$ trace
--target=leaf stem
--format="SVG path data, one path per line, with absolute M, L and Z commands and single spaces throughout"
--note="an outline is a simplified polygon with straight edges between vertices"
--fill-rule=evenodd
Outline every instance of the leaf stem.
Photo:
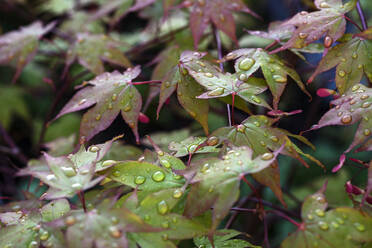
M 271 212 L 285 219 L 294 225 L 295 225 L 299 228 L 303 228 L 302 224 L 297 222 L 297 221 L 294 220 L 282 212 L 274 209 L 270 209 L 272 210 L 267 210 L 267 212 Z
M 357 2 L 357 11 L 361 21 L 363 29 L 364 30 L 368 29 L 366 18 L 363 11 L 362 7 L 359 0 Z
M 133 82 L 130 84 L 135 85 L 140 85 L 147 84 L 158 83 L 162 83 L 162 81 L 156 80 L 151 80 L 149 81 L 137 82 Z
M 85 199 L 84 192 L 82 191 L 80 191 L 77 193 L 80 200 L 82 204 L 84 211 L 84 213 L 87 213 L 87 211 Z
M 344 16 L 346 20 L 347 20 L 355 26 L 362 32 L 363 30 L 360 26 L 347 16 L 345 14 Z

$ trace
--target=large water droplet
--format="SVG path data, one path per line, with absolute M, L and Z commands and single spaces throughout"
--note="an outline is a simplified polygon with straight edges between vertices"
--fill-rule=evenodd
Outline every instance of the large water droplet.
M 350 124 L 352 121 L 352 116 L 348 114 L 345 115 L 341 118 L 341 122 L 344 124 Z
M 121 236 L 121 232 L 118 228 L 117 226 L 111 226 L 110 225 L 109 230 L 111 237 L 116 238 L 120 238 Z
M 251 58 L 244 58 L 244 59 L 240 61 L 238 66 L 240 70 L 248 71 L 255 63 L 255 60 Z
M 274 154 L 269 152 L 265 153 L 261 155 L 261 159 L 266 161 L 269 160 L 273 159 L 274 158 Z
M 274 142 L 278 142 L 279 141 L 278 137 L 274 136 L 270 137 L 270 139 Z
M 358 55 L 356 52 L 353 52 L 352 57 L 353 59 L 357 59 Z
M 344 77 L 346 74 L 347 73 L 343 70 L 340 70 L 338 73 L 338 74 L 340 77 Z
M 50 236 L 48 231 L 45 231 L 45 230 L 41 232 L 40 236 L 40 240 L 42 241 L 46 241 L 49 237 Z
M 353 224 L 356 229 L 361 232 L 364 232 L 365 230 L 365 226 L 364 225 L 357 222 Z
M 54 174 L 50 174 L 46 176 L 46 178 L 48 181 L 52 181 L 56 180 L 56 176 Z
M 90 148 L 89 146 L 89 151 L 93 153 L 95 153 L 99 151 L 101 149 L 99 147 L 95 146 L 91 146 Z
M 160 159 L 160 164 L 166 168 L 171 168 L 171 164 L 168 160 L 164 159 L 162 159 L 161 161 Z
M 85 104 L 84 103 L 88 100 L 85 99 L 81 99 L 78 104 L 79 105 Z
M 135 184 L 139 185 L 143 184 L 146 180 L 146 178 L 142 176 L 136 176 L 135 179 Z
M 300 32 L 298 36 L 300 37 L 298 38 L 305 39 L 308 35 L 308 34 Z
M 128 112 L 132 109 L 132 105 L 129 103 L 127 104 L 126 104 L 124 108 L 123 107 L 124 112 Z
M 65 220 L 65 224 L 69 226 L 74 225 L 76 222 L 76 220 L 74 216 L 68 216 Z
M 324 39 L 324 40 L 323 44 L 324 42 L 324 46 L 325 48 L 329 48 L 331 47 L 333 43 L 333 39 L 329 36 L 327 35 Z
M 247 74 L 242 73 L 244 74 L 240 74 L 239 76 L 239 80 L 242 81 L 246 81 L 248 79 L 246 75 Z
M 335 222 L 331 222 L 332 227 L 336 228 L 336 230 L 339 226 L 339 224 Z
M 205 163 L 204 165 L 203 163 L 202 169 L 201 167 L 200 172 L 205 173 L 207 172 L 210 167 L 209 163 Z
M 173 196 L 173 197 L 177 199 L 181 197 L 183 194 L 183 190 L 181 189 L 176 189 L 175 191 L 174 189 Z
M 260 104 L 261 102 L 261 101 L 258 97 L 254 96 L 252 96 L 252 100 L 256 103 Z
M 152 178 L 154 181 L 159 182 L 163 181 L 165 178 L 165 174 L 161 171 L 157 171 L 153 173 Z
M 80 190 L 83 186 L 79 183 L 75 183 L 70 186 L 75 190 Z
M 224 92 L 224 88 L 219 88 L 221 87 L 217 88 L 207 93 L 208 96 L 219 96 L 223 94 Z
M 369 98 L 369 95 L 363 94 L 360 98 L 361 100 L 365 100 Z
M 316 209 L 315 212 L 319 217 L 321 217 L 325 216 L 325 212 L 324 211 L 320 209 Z
M 167 204 L 164 200 L 163 200 L 159 202 L 157 206 L 158 213 L 162 215 L 165 215 L 168 211 L 169 208 Z
M 114 93 L 111 98 L 113 100 L 111 101 L 116 101 L 117 99 L 117 95 L 118 94 Z
M 245 125 L 241 124 L 237 126 L 237 131 L 243 133 L 244 133 L 246 128 Z
M 320 228 L 320 229 L 324 230 L 328 230 L 329 228 L 328 224 L 327 223 L 323 221 L 319 221 L 318 224 L 318 225 Z
M 114 160 L 104 160 L 106 161 L 102 162 L 102 166 L 105 167 L 111 166 L 116 164 L 118 162 Z
M 63 167 L 60 167 L 63 173 L 68 177 L 72 177 L 76 175 L 76 171 L 71 167 L 67 167 L 61 166 Z
M 308 214 L 307 217 L 309 220 L 313 220 L 314 218 L 314 216 L 310 214 Z
M 372 103 L 370 102 L 365 102 L 362 104 L 362 108 L 366 108 L 370 107 Z
M 273 80 L 274 78 L 275 82 L 280 83 L 285 83 L 287 82 L 287 78 L 285 76 L 279 75 L 273 75 Z
M 321 7 L 319 8 L 330 8 L 331 6 L 326 2 L 321 2 L 319 6 Z
M 211 136 L 211 138 L 210 136 L 206 142 L 208 146 L 214 146 L 218 144 L 219 140 L 216 136 Z
M 260 127 L 261 125 L 258 121 L 254 121 L 253 123 L 256 127 Z
M 371 135 L 371 133 L 370 129 L 364 129 L 363 133 L 366 137 L 367 136 Z

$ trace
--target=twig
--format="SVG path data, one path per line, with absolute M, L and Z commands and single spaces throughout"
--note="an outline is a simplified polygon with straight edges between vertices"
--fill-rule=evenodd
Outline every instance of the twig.
M 347 20 L 355 26 L 362 32 L 363 30 L 360 26 L 347 16 L 345 14 L 344 16 L 346 20 Z
M 363 29 L 364 30 L 368 29 L 367 22 L 365 16 L 363 12 L 363 10 L 361 6 L 360 1 L 358 0 L 357 3 L 357 11 L 359 15 L 362 25 Z

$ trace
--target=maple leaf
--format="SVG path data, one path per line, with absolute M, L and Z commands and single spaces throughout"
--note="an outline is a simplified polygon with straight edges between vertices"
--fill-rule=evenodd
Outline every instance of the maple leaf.
M 27 165 L 29 166 L 23 169 L 18 172 L 18 176 L 31 175 L 39 179 L 50 187 L 48 191 L 42 197 L 46 199 L 52 199 L 64 197 L 73 197 L 77 192 L 88 189 L 92 187 L 101 181 L 103 177 L 94 178 L 95 172 L 103 170 L 108 168 L 117 162 L 112 160 L 101 161 L 111 146 L 115 138 L 103 144 L 101 144 L 92 146 L 86 151 L 83 145 L 77 153 L 66 156 L 54 157 L 44 152 L 44 158 L 39 161 L 33 161 Z
M 16 72 L 13 78 L 14 83 L 18 78 L 25 65 L 33 59 L 37 51 L 39 43 L 39 39 L 44 35 L 50 31 L 56 24 L 53 22 L 44 27 L 41 22 L 35 22 L 27 26 L 23 27 L 19 30 L 10 32 L 0 36 L 0 64 L 7 64 L 12 62 L 16 64 Z
M 360 33 L 360 37 L 356 37 L 332 47 L 320 62 L 316 70 L 308 81 L 312 82 L 315 77 L 322 72 L 327 71 L 336 66 L 336 77 L 335 79 L 337 88 L 341 94 L 345 93 L 349 89 L 360 82 L 365 73 L 370 80 L 372 80 L 372 40 L 367 40 L 363 36 L 368 33 Z
M 169 143 L 169 148 L 170 150 L 175 152 L 174 156 L 178 157 L 182 157 L 190 154 L 191 153 L 209 153 L 213 152 L 215 153 L 219 151 L 220 149 L 215 146 L 219 146 L 218 139 L 213 139 L 216 140 L 212 145 L 209 141 L 208 143 L 208 137 L 189 137 L 179 142 L 177 142 L 173 141 Z M 206 144 L 206 146 L 201 146 L 202 144 Z M 201 147 L 198 149 L 196 148 Z
M 326 126 L 333 125 L 349 125 L 360 122 L 353 141 L 341 157 L 339 165 L 333 168 L 333 172 L 339 170 L 343 164 L 345 155 L 344 154 L 350 151 L 357 146 L 362 144 L 372 137 L 372 89 L 360 84 L 354 86 L 346 92 L 344 96 L 332 101 L 331 104 L 335 106 L 322 116 L 317 125 L 315 125 L 310 129 L 313 130 Z
M 98 76 L 94 79 L 83 84 L 83 86 L 88 85 L 94 85 L 92 86 L 87 86 L 76 93 L 55 118 L 56 119 L 68 113 L 75 112 L 89 107 L 95 104 L 97 104 L 87 111 L 82 118 L 80 129 L 80 142 L 83 143 L 89 140 L 95 135 L 109 126 L 115 119 L 119 113 L 132 129 L 138 143 L 139 142 L 138 129 L 138 120 L 139 114 L 142 104 L 142 99 L 140 94 L 131 81 L 139 75 L 141 71 L 139 66 L 133 68 L 129 68 L 122 74 L 116 71 L 109 73 L 105 73 Z
M 241 81 L 249 80 L 252 74 L 261 68 L 263 74 L 267 84 L 274 97 L 273 102 L 274 108 L 277 109 L 280 98 L 286 86 L 287 80 L 287 76 L 290 76 L 297 84 L 301 90 L 311 98 L 310 92 L 309 94 L 303 84 L 300 77 L 295 70 L 286 65 L 277 55 L 270 54 L 260 48 L 255 49 L 241 49 L 233 51 L 224 57 L 222 61 L 227 61 L 233 59 L 237 59 L 234 66 L 238 77 Z
M 230 95 L 237 96 L 250 103 L 271 109 L 264 99 L 258 96 L 257 95 L 263 92 L 267 89 L 264 80 L 252 77 L 243 79 L 234 74 L 226 73 L 221 72 L 217 66 L 211 64 L 207 61 L 200 59 L 206 54 L 197 52 L 186 51 L 181 54 L 181 63 L 190 75 L 201 85 L 209 91 L 197 96 L 201 99 L 205 99 L 225 97 Z
M 69 66 L 77 59 L 81 65 L 97 75 L 104 73 L 104 67 L 102 61 L 104 61 L 124 67 L 131 67 L 130 61 L 124 56 L 122 51 L 118 48 L 123 44 L 107 36 L 102 34 L 98 34 L 78 33 L 76 36 L 76 40 L 72 47 L 67 51 L 66 65 L 65 72 Z
M 303 222 L 295 233 L 293 233 L 281 243 L 281 248 L 296 247 L 301 248 L 322 247 L 326 248 L 337 247 L 348 247 L 352 248 L 361 247 L 372 242 L 372 218 L 368 213 L 355 209 L 347 207 L 341 207 L 326 211 L 327 203 L 324 194 L 324 189 L 306 198 L 302 206 L 302 210 L 301 214 Z
M 190 5 L 192 9 L 190 15 L 190 27 L 194 40 L 194 47 L 197 48 L 200 40 L 209 24 L 211 23 L 215 26 L 222 31 L 234 41 L 237 42 L 235 31 L 235 23 L 233 15 L 233 11 L 239 11 L 243 12 L 248 13 L 258 18 L 260 17 L 252 11 L 244 4 L 242 0 L 192 0 L 190 4 L 187 0 L 186 6 Z
M 0 213 L 0 220 L 2 225 L 4 225 L 0 230 L 0 243 L 1 247 L 37 247 L 41 246 L 46 247 L 51 247 L 61 248 L 66 247 L 62 232 L 59 230 L 48 225 L 46 223 L 55 220 L 63 216 L 70 211 L 70 205 L 66 199 L 59 199 L 51 202 L 39 208 L 34 206 L 40 205 L 33 202 L 31 209 L 23 209 L 16 212 L 10 212 Z M 23 205 L 24 202 L 14 202 Z
M 302 48 L 326 35 L 324 42 L 326 47 L 330 47 L 334 41 L 338 40 L 345 33 L 346 23 L 344 15 L 355 7 L 357 0 L 352 0 L 344 4 L 343 4 L 342 0 L 315 0 L 314 3 L 319 10 L 310 13 L 303 11 L 297 14 L 289 20 L 283 23 L 282 25 L 293 25 L 297 28 L 293 33 L 292 37 L 281 47 L 274 50 L 273 53 L 290 48 Z
M 261 248 L 261 246 L 256 246 L 251 244 L 245 240 L 239 239 L 231 239 L 239 235 L 244 234 L 240 232 L 232 229 L 231 230 L 227 229 L 220 229 L 222 230 L 217 230 L 214 236 L 213 237 L 213 246 L 209 241 L 208 237 L 204 236 L 202 237 L 194 238 L 194 242 L 197 247 L 212 248 L 212 247 L 217 248 L 226 248 L 230 247 L 239 248 Z

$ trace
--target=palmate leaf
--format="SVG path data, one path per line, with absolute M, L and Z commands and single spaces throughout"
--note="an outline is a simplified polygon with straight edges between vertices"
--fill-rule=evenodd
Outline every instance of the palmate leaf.
M 70 154 L 66 156 L 54 157 L 44 152 L 44 158 L 38 161 L 30 161 L 29 166 L 17 172 L 19 176 L 30 175 L 41 180 L 44 183 L 50 187 L 49 189 L 42 197 L 46 199 L 52 199 L 64 197 L 73 197 L 78 192 L 91 188 L 101 181 L 103 177 L 94 178 L 95 172 L 103 170 L 108 168 L 117 162 L 112 160 L 101 161 L 104 156 L 110 148 L 113 140 L 111 140 L 103 144 L 91 146 L 87 150 L 82 146 L 78 152 L 74 154 Z
M 204 237 L 194 238 L 194 242 L 197 247 L 210 248 L 214 247 L 215 248 L 261 248 L 261 246 L 257 246 L 253 245 L 246 241 L 241 239 L 231 239 L 237 236 L 242 234 L 241 232 L 234 230 L 225 229 L 221 229 L 221 230 L 216 231 L 216 233 L 213 237 L 214 246 L 213 247 L 208 238 L 209 237 Z
M 291 234 L 291 235 L 281 243 L 281 248 L 293 247 L 304 248 L 323 247 L 321 248 L 346 247 L 354 248 L 361 247 L 369 247 L 372 242 L 372 218 L 368 213 L 348 207 L 341 207 L 326 211 L 327 203 L 322 190 L 315 194 L 307 197 L 302 206 L 302 218 L 303 222 L 296 232 Z
M 94 209 L 85 213 L 81 210 L 74 210 L 67 216 L 51 224 L 58 227 L 67 227 L 66 234 L 66 239 L 68 247 L 75 248 L 82 247 L 87 248 L 128 247 L 127 233 L 144 232 L 155 232 L 159 230 L 147 224 L 138 216 L 123 206 L 119 208 L 112 208 L 115 199 L 107 198 Z
M 215 146 L 219 145 L 218 139 L 217 138 L 213 136 L 209 138 L 205 137 L 189 137 L 179 142 L 175 142 L 173 141 L 169 143 L 169 148 L 170 150 L 175 152 L 174 156 L 178 157 L 182 157 L 190 154 L 191 153 L 208 153 L 212 152 L 217 153 L 220 149 Z M 200 146 L 200 145 L 205 144 L 207 145 L 205 146 Z M 197 146 L 201 147 L 197 150 L 195 150 L 199 147 Z
M 202 59 L 205 53 L 186 51 L 181 54 L 181 63 L 190 75 L 201 85 L 209 91 L 198 96 L 199 99 L 205 99 L 226 97 L 230 95 L 237 96 L 246 101 L 253 104 L 262 106 L 271 109 L 264 99 L 258 96 L 257 95 L 263 92 L 267 89 L 264 80 L 252 77 L 248 78 L 238 78 L 236 74 L 222 73 L 219 68 Z
M 89 84 L 94 86 L 89 86 L 82 89 L 74 95 L 72 99 L 68 102 L 55 118 L 56 119 L 68 113 L 75 112 L 90 107 L 95 104 L 95 106 L 88 110 L 84 115 L 81 122 L 80 131 L 80 142 L 83 143 L 89 140 L 96 134 L 110 126 L 120 112 L 123 118 L 133 131 L 137 141 L 139 143 L 138 128 L 138 118 L 142 103 L 141 95 L 133 85 L 131 81 L 140 74 L 140 69 L 138 66 L 133 68 L 129 68 L 122 74 L 116 71 L 109 73 L 105 73 L 98 76 L 94 79 L 87 82 L 82 86 Z
M 66 63 L 66 69 L 77 59 L 80 64 L 89 70 L 93 73 L 97 75 L 104 73 L 104 67 L 102 61 L 104 61 L 124 67 L 131 67 L 131 63 L 123 54 L 119 48 L 123 44 L 105 35 L 101 34 L 78 33 L 76 40 L 72 47 L 68 50 L 67 54 Z
M 368 38 L 367 31 L 364 33 L 358 34 L 362 37 L 356 37 L 332 47 L 320 62 L 316 70 L 310 78 L 309 81 L 310 83 L 318 74 L 336 67 L 336 85 L 340 93 L 342 94 L 361 81 L 363 74 L 366 74 L 370 81 L 372 78 L 372 37 Z
M 271 91 L 273 96 L 273 105 L 277 109 L 280 98 L 282 94 L 285 89 L 287 81 L 287 76 L 291 77 L 297 84 L 301 90 L 311 98 L 311 96 L 305 88 L 304 84 L 302 82 L 300 77 L 295 70 L 286 65 L 283 60 L 276 55 L 270 54 L 260 48 L 255 49 L 241 49 L 233 51 L 224 57 L 223 61 L 231 60 L 232 59 L 236 59 L 235 65 L 234 65 L 238 78 L 243 81 L 248 80 L 254 72 L 261 68 L 263 74 L 267 84 Z
M 238 11 L 245 12 L 250 14 L 256 17 L 259 17 L 245 5 L 242 0 L 192 0 L 191 6 L 190 21 L 190 27 L 194 40 L 194 45 L 197 49 L 200 40 L 208 26 L 212 23 L 214 25 L 228 36 L 233 40 L 237 42 L 235 31 L 235 23 L 233 15 L 233 12 Z
M 290 48 L 302 48 L 326 35 L 325 46 L 329 47 L 345 33 L 346 23 L 344 15 L 355 7 L 357 0 L 352 0 L 344 4 L 342 0 L 314 0 L 314 3 L 319 10 L 309 13 L 305 11 L 300 12 L 290 19 L 281 25 L 293 25 L 297 28 L 293 33 L 292 37 L 281 47 L 272 52 L 276 52 Z
M 291 141 L 288 136 L 295 138 L 304 143 L 312 147 L 308 140 L 301 136 L 291 134 L 285 130 L 273 127 L 272 126 L 276 119 L 267 118 L 266 116 L 251 116 L 241 123 L 241 124 L 234 127 L 224 127 L 217 130 L 210 135 L 218 137 L 221 141 L 226 140 L 237 146 L 248 146 L 254 151 L 253 156 L 255 157 L 266 153 L 272 151 L 278 150 L 283 145 L 285 145 L 285 149 L 281 150 L 281 154 L 292 157 L 308 167 L 307 163 L 302 159 L 301 155 L 309 159 L 322 167 L 324 166 L 316 159 L 308 154 L 306 154 Z M 260 183 L 267 186 L 272 190 L 283 205 L 285 205 L 280 184 L 280 178 L 279 169 L 277 163 L 273 163 L 264 170 L 257 173 L 252 174 L 253 178 Z
M 21 72 L 28 62 L 32 60 L 36 53 L 38 48 L 40 38 L 51 30 L 55 26 L 55 22 L 51 23 L 44 27 L 41 22 L 35 22 L 27 26 L 23 27 L 19 30 L 10 32 L 0 36 L 0 64 L 5 64 L 12 63 L 16 64 L 16 72 L 13 78 L 13 83 L 17 80 Z
M 345 95 L 331 102 L 335 107 L 333 108 L 323 115 L 318 124 L 313 126 L 310 130 L 318 129 L 325 126 L 334 125 L 349 125 L 360 122 L 353 141 L 344 153 L 347 153 L 357 146 L 362 144 L 372 137 L 372 89 L 360 84 L 354 86 L 345 93 Z M 343 166 L 344 155 L 342 155 L 340 159 L 340 164 L 333 169 L 334 172 L 338 170 Z M 368 144 L 367 149 L 368 151 Z
M 212 232 L 216 229 L 220 221 L 228 214 L 230 209 L 239 196 L 239 187 L 242 176 L 249 174 L 256 173 L 265 169 L 273 163 L 283 147 L 274 152 L 268 152 L 253 159 L 253 151 L 246 145 L 241 147 L 235 147 L 227 152 L 225 156 L 221 159 L 215 157 L 211 158 L 202 159 L 195 162 L 187 169 L 178 173 L 183 175 L 191 182 L 191 189 L 188 195 L 184 215 L 190 218 L 198 216 L 213 207 L 212 228 Z
M 46 247 L 52 247 L 61 248 L 66 247 L 65 241 L 62 232 L 59 230 L 49 226 L 46 223 L 57 219 L 63 216 L 70 211 L 70 205 L 66 199 L 60 199 L 51 202 L 38 209 L 36 205 L 32 203 L 32 208 L 28 209 L 23 209 L 17 212 L 12 212 L 0 213 L 0 223 L 5 226 L 0 229 L 0 247 L 37 247 L 41 246 Z

